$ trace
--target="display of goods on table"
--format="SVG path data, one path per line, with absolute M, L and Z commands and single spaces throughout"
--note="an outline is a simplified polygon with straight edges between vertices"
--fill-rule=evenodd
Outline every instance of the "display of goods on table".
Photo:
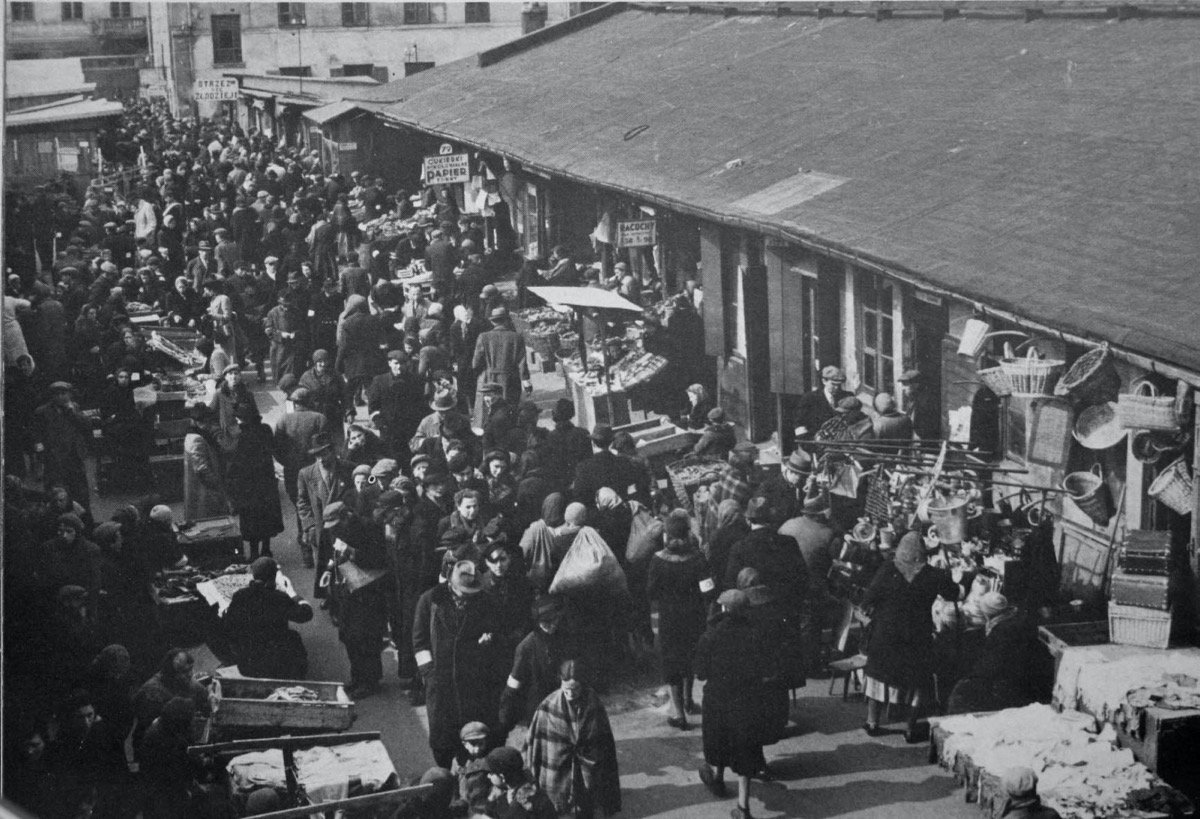
M 514 314 L 514 326 L 523 336 L 528 346 L 544 358 L 553 360 L 561 345 L 561 334 L 569 331 L 570 325 L 565 316 L 552 308 L 530 308 Z
M 204 357 L 195 351 L 193 346 L 191 349 L 181 345 L 177 340 L 173 340 L 159 330 L 154 330 L 145 344 L 150 348 L 163 353 L 186 367 L 196 367 L 203 366 L 205 362 Z
M 382 742 L 378 739 L 340 744 L 326 744 L 295 750 L 291 753 L 295 780 L 311 804 L 315 805 L 349 797 L 389 790 L 396 785 L 397 774 Z M 229 785 L 234 794 L 245 795 L 259 788 L 269 787 L 281 792 L 288 791 L 288 773 L 285 769 L 285 753 L 277 747 L 234 756 L 227 764 Z M 318 809 L 313 815 L 322 815 Z
M 665 357 L 637 350 L 634 350 L 619 361 L 613 368 L 613 379 L 620 389 L 627 390 L 635 386 L 648 382 L 657 376 L 667 367 L 669 363 Z
M 1001 778 L 1013 767 L 1030 767 L 1038 776 L 1038 791 L 1043 804 L 1057 811 L 1065 819 L 1164 817 L 1161 807 L 1166 802 L 1190 811 L 1190 802 L 1135 759 L 1132 750 L 1117 748 L 1115 730 L 1109 725 L 1096 734 L 1094 721 L 1090 715 L 1068 711 L 1060 713 L 1045 704 L 1034 705 L 985 714 L 931 718 L 931 759 L 954 772 L 990 816 L 1001 816 L 1008 802 Z
M 409 231 L 416 226 L 423 216 L 427 221 L 433 217 L 433 209 L 427 209 L 416 212 L 413 216 L 402 218 L 392 213 L 384 214 L 374 219 L 361 222 L 359 226 L 360 231 L 370 240 L 400 235 Z
M 166 631 L 178 636 L 186 642 L 190 640 L 203 641 L 206 629 L 217 621 L 210 607 L 210 602 L 198 588 L 201 583 L 212 582 L 216 588 L 226 589 L 230 598 L 237 589 L 248 584 L 250 578 L 247 565 L 238 564 L 222 570 L 207 571 L 191 566 L 159 572 L 151 582 L 151 590 L 160 626 Z
M 690 512 L 693 508 L 693 500 L 696 490 L 719 479 L 724 469 L 725 461 L 719 458 L 706 456 L 690 456 L 666 465 L 667 474 L 678 502 Z
M 213 714 L 214 727 L 246 729 L 281 728 L 291 730 L 321 730 L 340 731 L 348 729 L 355 720 L 355 705 L 349 698 L 341 682 L 327 682 L 218 677 L 213 682 L 216 699 Z

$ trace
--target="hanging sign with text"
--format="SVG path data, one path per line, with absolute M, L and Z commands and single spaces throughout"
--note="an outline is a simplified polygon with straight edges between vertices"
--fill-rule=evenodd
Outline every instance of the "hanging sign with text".
M 238 99 L 238 81 L 234 79 L 202 79 L 195 81 L 193 97 L 195 101 L 232 101 Z
M 422 174 L 426 186 L 461 183 L 470 182 L 469 154 L 451 154 L 425 157 Z
M 618 221 L 616 247 L 635 247 L 652 246 L 657 244 L 656 227 L 656 220 Z

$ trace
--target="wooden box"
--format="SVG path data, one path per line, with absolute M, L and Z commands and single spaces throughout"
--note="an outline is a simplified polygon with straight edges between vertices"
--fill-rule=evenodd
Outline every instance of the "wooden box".
M 290 732 L 298 730 L 344 731 L 355 721 L 355 704 L 349 699 L 341 682 L 323 682 L 221 677 L 216 680 L 220 698 L 213 717 L 214 725 L 219 728 L 259 729 L 264 728 L 280 728 Z M 301 686 L 318 693 L 319 701 L 271 701 L 266 698 L 279 687 Z

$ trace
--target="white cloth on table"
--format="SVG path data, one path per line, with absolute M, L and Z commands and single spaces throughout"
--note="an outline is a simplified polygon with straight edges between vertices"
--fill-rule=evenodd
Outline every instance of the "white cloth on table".
M 1102 721 L 1110 721 L 1123 707 L 1131 691 L 1164 685 L 1167 675 L 1185 675 L 1200 679 L 1200 650 L 1131 650 L 1126 656 L 1114 657 L 1111 650 L 1096 648 L 1071 648 L 1063 652 L 1055 682 L 1054 701 L 1065 709 L 1086 711 Z
M 347 796 L 352 778 L 359 780 L 365 793 L 378 791 L 396 772 L 384 746 L 379 739 L 333 746 L 317 746 L 295 752 L 296 779 L 314 803 L 333 801 Z M 237 792 L 248 792 L 259 787 L 286 788 L 283 754 L 278 748 L 239 755 L 230 760 L 227 767 L 232 787 Z

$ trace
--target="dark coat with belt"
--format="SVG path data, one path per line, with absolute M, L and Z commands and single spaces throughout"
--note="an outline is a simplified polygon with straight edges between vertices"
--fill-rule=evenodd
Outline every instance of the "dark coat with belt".
M 737 588 L 737 575 L 743 568 L 752 567 L 758 571 L 761 583 L 771 587 L 782 604 L 793 614 L 800 613 L 808 594 L 809 580 L 807 568 L 792 538 L 779 534 L 771 528 L 766 527 L 753 530 L 731 548 L 725 571 L 725 588 Z
M 862 606 L 870 614 L 872 631 L 867 651 L 866 673 L 875 679 L 894 687 L 907 689 L 927 685 L 930 676 L 933 653 L 933 627 L 931 606 L 939 595 L 948 600 L 958 600 L 958 588 L 945 571 L 925 565 L 909 583 L 894 564 L 889 562 L 880 568 L 865 595 Z
M 706 681 L 703 728 L 704 759 L 709 765 L 729 767 L 738 775 L 753 775 L 762 763 L 762 747 L 769 729 L 762 706 L 768 692 L 764 680 L 775 674 L 768 647 L 763 645 L 760 630 L 747 615 L 721 614 L 713 621 L 700 639 L 693 664 L 696 677 Z
M 413 628 L 413 648 L 418 667 L 425 681 L 430 747 L 436 750 L 455 750 L 459 744 L 459 731 L 466 723 L 477 720 L 486 723 L 494 719 L 508 659 L 498 654 L 496 642 L 496 614 L 493 602 L 482 592 L 465 598 L 461 607 L 450 590 L 444 583 L 424 593 L 418 601 Z M 493 634 L 492 641 L 480 642 L 484 634 Z

